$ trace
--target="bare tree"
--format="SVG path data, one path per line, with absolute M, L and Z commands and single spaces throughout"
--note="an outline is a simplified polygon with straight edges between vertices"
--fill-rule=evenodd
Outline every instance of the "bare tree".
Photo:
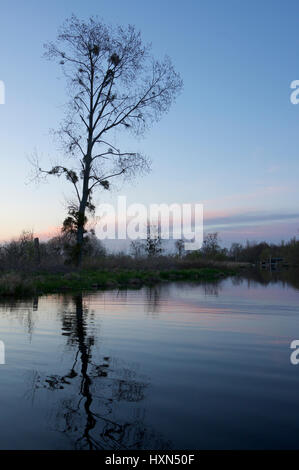
M 159 256 L 161 255 L 163 251 L 161 233 L 161 227 L 159 223 L 157 224 L 159 225 L 151 224 L 148 220 L 147 225 L 147 237 L 145 243 L 145 251 L 148 257 L 152 257 Z
M 58 132 L 65 153 L 74 159 L 69 162 L 53 166 L 50 170 L 38 170 L 48 175 L 64 176 L 73 186 L 76 202 L 70 205 L 68 216 L 64 223 L 64 227 L 76 231 L 76 255 L 78 266 L 81 262 L 87 211 L 93 212 L 95 208 L 92 199 L 95 189 L 100 188 L 108 190 L 110 186 L 110 179 L 118 177 L 132 177 L 141 172 L 147 171 L 149 166 L 147 158 L 139 153 L 128 151 L 122 151 L 111 144 L 111 131 L 118 129 L 130 130 L 136 134 L 143 133 L 147 126 L 161 117 L 169 108 L 182 86 L 182 80 L 175 71 L 168 56 L 162 61 L 155 60 L 150 54 L 150 46 L 142 44 L 140 33 L 133 26 L 109 28 L 96 18 L 91 18 L 86 22 L 72 16 L 63 25 L 59 32 L 56 43 L 45 44 L 47 58 L 57 60 L 61 66 L 67 79 L 70 102 L 66 116 Z
M 179 239 L 175 241 L 175 246 L 177 253 L 178 257 L 181 258 L 182 258 L 185 252 L 185 243 L 183 239 Z
M 214 257 L 217 253 L 219 253 L 221 249 L 219 243 L 219 236 L 217 232 L 213 232 L 215 233 L 209 233 L 205 234 L 202 247 L 201 249 L 201 253 L 206 257 L 210 257 L 210 258 Z
M 145 253 L 145 244 L 142 240 L 138 239 L 136 240 L 132 240 L 130 244 L 130 254 L 135 258 L 141 258 Z

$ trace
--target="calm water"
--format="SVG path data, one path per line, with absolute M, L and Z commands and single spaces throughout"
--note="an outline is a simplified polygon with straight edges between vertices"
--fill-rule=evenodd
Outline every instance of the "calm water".
M 109 291 L 73 296 L 52 295 L 24 302 L 0 304 L 0 338 L 6 345 L 6 365 L 0 365 L 0 445 L 2 449 L 127 449 L 295 448 L 299 448 L 299 367 L 290 364 L 290 341 L 299 338 L 299 291 L 287 282 L 262 283 L 246 280 L 226 279 L 217 284 L 206 285 L 186 284 L 172 284 L 132 291 Z

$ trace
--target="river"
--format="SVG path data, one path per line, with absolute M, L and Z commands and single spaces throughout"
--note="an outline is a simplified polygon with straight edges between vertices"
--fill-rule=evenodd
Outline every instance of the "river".
M 248 449 L 299 448 L 299 365 L 292 365 L 290 343 L 299 337 L 299 290 L 296 282 L 269 273 L 255 278 L 227 278 L 215 283 L 172 283 L 132 290 L 94 292 L 75 295 L 50 295 L 28 300 L 0 302 L 0 340 L 5 344 L 5 364 L 0 366 L 0 448 L 5 449 Z

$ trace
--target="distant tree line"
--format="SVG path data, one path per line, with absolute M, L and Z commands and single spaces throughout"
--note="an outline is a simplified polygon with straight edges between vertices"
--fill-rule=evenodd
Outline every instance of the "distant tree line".
M 163 268 L 167 263 L 180 262 L 192 265 L 203 264 L 210 262 L 245 262 L 254 264 L 274 258 L 281 258 L 291 266 L 299 265 L 299 240 L 293 238 L 287 242 L 277 244 L 262 242 L 247 241 L 243 244 L 234 242 L 229 249 L 221 247 L 218 233 L 206 233 L 201 250 L 185 252 L 183 240 L 177 240 L 175 244 L 175 252 L 169 253 L 164 245 L 160 233 L 153 227 L 147 234 L 146 240 L 136 240 L 131 242 L 129 254 L 122 253 L 108 254 L 104 245 L 96 236 L 95 231 L 90 231 L 84 239 L 83 253 L 86 261 L 85 266 L 92 265 L 96 267 L 113 266 L 113 259 L 116 266 L 129 267 L 136 267 L 138 264 L 132 262 L 140 260 L 140 268 L 152 265 Z M 0 244 L 0 271 L 35 269 L 44 269 L 49 270 L 61 267 L 74 267 L 73 249 L 76 243 L 76 232 L 62 230 L 60 234 L 48 241 L 39 242 L 31 231 L 23 231 L 19 238 L 5 243 Z
M 295 265 L 299 264 L 299 241 L 294 237 L 286 242 L 282 240 L 279 244 L 269 243 L 265 241 L 259 242 L 247 240 L 244 244 L 234 242 L 229 249 L 220 247 L 220 243 L 218 233 L 209 233 L 204 237 L 204 241 L 201 250 L 190 252 L 185 256 L 193 258 L 204 258 L 219 261 L 224 261 L 247 262 L 254 264 L 274 258 L 282 258 L 283 260 L 291 265 Z

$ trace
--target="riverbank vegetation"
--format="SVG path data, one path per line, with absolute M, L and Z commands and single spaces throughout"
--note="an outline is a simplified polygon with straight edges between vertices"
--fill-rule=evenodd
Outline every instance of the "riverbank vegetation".
M 299 241 L 294 239 L 278 245 L 263 243 L 232 244 L 231 249 L 221 248 L 217 233 L 206 235 L 201 250 L 184 253 L 183 243 L 177 242 L 175 252 L 169 253 L 163 246 L 163 241 L 146 240 L 132 243 L 130 253 L 107 253 L 102 243 L 92 233 L 85 239 L 84 252 L 84 260 L 79 270 L 72 259 L 73 238 L 64 233 L 46 242 L 39 242 L 32 232 L 23 232 L 19 239 L 0 244 L 0 296 L 19 296 L 73 290 L 83 290 L 113 288 L 136 288 L 161 282 L 178 281 L 214 281 L 225 276 L 250 270 L 269 257 L 280 257 L 291 266 L 295 266 L 299 261 Z
M 112 271 L 104 270 L 91 270 L 83 269 L 79 271 L 73 271 L 65 273 L 50 273 L 36 272 L 26 276 L 24 273 L 18 273 L 12 272 L 0 275 L 0 297 L 15 296 L 20 297 L 30 295 L 37 295 L 49 293 L 68 292 L 87 290 L 132 288 L 137 289 L 145 285 L 150 286 L 163 282 L 178 281 L 189 281 L 193 282 L 208 281 L 215 281 L 228 275 L 234 274 L 233 270 L 203 267 L 205 268 L 191 269 L 154 270 L 116 270 Z
M 163 253 L 162 249 L 154 251 L 151 243 L 147 253 L 135 255 L 122 253 L 108 254 L 99 240 L 93 235 L 86 239 L 84 249 L 84 261 L 78 269 L 72 258 L 72 239 L 63 234 L 48 241 L 40 243 L 31 232 L 23 232 L 18 240 L 13 240 L 0 246 L 0 296 L 19 296 L 71 290 L 81 290 L 115 288 L 138 288 L 144 285 L 152 285 L 159 282 L 180 281 L 213 281 L 235 272 L 236 266 L 240 269 L 247 265 L 206 259 L 194 258 L 183 255 Z

